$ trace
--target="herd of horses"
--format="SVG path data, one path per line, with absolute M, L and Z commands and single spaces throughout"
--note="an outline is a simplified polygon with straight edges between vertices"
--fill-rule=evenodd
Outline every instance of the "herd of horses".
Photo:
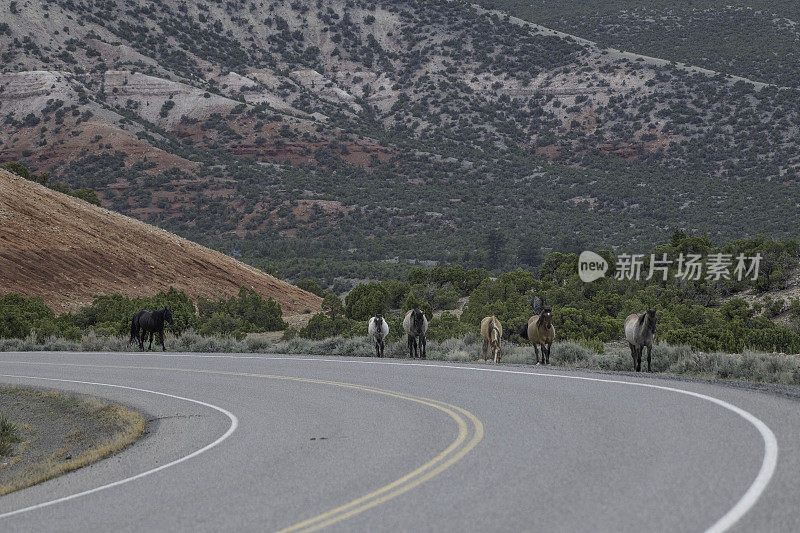
M 640 314 L 630 314 L 624 322 L 624 334 L 630 348 L 635 372 L 641 372 L 643 350 L 647 347 L 647 371 L 651 373 L 651 358 L 652 346 L 656 329 L 656 311 L 652 309 Z M 540 314 L 531 316 L 518 332 L 521 337 L 528 340 L 533 346 L 537 364 L 547 365 L 550 361 L 551 347 L 555 339 L 555 329 L 552 323 L 552 309 L 544 308 Z M 129 343 L 137 341 L 140 349 L 144 351 L 144 343 L 149 333 L 149 350 L 151 350 L 154 334 L 159 334 L 163 351 L 165 351 L 164 338 L 165 323 L 173 324 L 173 317 L 171 309 L 165 308 L 154 312 L 144 310 L 137 313 L 132 317 Z M 428 327 L 428 320 L 421 308 L 410 309 L 405 315 L 402 324 L 406 334 L 410 358 L 426 359 L 426 334 Z M 496 316 L 487 316 L 480 323 L 480 333 L 483 341 L 482 350 L 485 363 L 489 359 L 488 355 L 490 351 L 493 362 L 498 363 L 501 357 L 503 328 Z M 377 358 L 384 356 L 385 340 L 389 334 L 389 326 L 381 314 L 368 319 L 368 336 L 373 340 Z
M 651 309 L 641 314 L 632 314 L 627 317 L 624 324 L 625 337 L 629 345 L 635 371 L 640 373 L 643 349 L 647 347 L 647 371 L 651 373 L 651 358 L 652 346 L 656 329 L 656 311 Z M 552 323 L 552 309 L 544 308 L 540 314 L 531 316 L 518 332 L 521 337 L 527 340 L 533 345 L 536 364 L 549 365 L 551 348 L 555 338 L 555 329 Z M 406 333 L 410 358 L 426 358 L 425 343 L 425 336 L 428 326 L 427 318 L 421 309 L 417 308 L 408 311 L 403 320 L 403 328 Z M 494 363 L 498 363 L 501 357 L 503 328 L 496 316 L 487 316 L 481 321 L 480 332 L 482 339 L 482 351 L 485 363 L 489 360 L 489 352 Z M 389 327 L 382 315 L 375 315 L 368 322 L 368 336 L 373 340 L 377 357 L 384 357 L 385 340 L 389 333 Z

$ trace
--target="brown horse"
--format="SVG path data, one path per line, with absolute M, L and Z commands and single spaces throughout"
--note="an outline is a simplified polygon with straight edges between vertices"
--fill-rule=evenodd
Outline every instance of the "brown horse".
M 482 320 L 480 329 L 483 342 L 483 349 L 484 361 L 487 362 L 487 352 L 489 347 L 491 347 L 494 363 L 498 363 L 501 355 L 502 341 L 502 326 L 500 322 L 494 315 L 490 317 L 486 317 Z
M 554 341 L 555 334 L 555 330 L 552 324 L 552 311 L 549 307 L 542 311 L 541 315 L 535 315 L 530 318 L 520 331 L 520 336 L 527 339 L 533 344 L 536 358 L 536 364 L 539 365 L 539 347 L 541 347 L 542 355 L 541 364 L 549 364 L 551 346 Z

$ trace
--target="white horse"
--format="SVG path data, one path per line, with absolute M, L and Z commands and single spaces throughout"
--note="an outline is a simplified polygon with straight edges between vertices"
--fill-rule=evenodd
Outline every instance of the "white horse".
M 376 355 L 379 357 L 383 357 L 385 344 L 384 341 L 389 333 L 389 328 L 388 324 L 381 315 L 376 315 L 369 320 L 368 325 L 368 335 L 373 339 L 376 351 Z

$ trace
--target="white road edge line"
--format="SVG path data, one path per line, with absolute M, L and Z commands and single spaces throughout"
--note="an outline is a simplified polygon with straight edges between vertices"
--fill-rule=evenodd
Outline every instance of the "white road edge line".
M 671 387 L 630 381 L 608 379 L 493 368 L 484 368 L 451 364 L 424 363 L 342 359 L 334 358 L 294 356 L 271 356 L 220 354 L 164 353 L 120 352 L 120 355 L 146 355 L 160 357 L 249 359 L 324 362 L 344 364 L 365 364 L 428 367 L 462 370 L 468 370 L 578 380 L 635 386 L 662 390 L 691 396 L 714 403 L 740 416 L 756 428 L 762 437 L 764 444 L 764 455 L 760 469 L 754 481 L 740 499 L 730 510 L 707 529 L 705 533 L 723 533 L 734 525 L 756 504 L 771 480 L 777 467 L 778 449 L 777 438 L 769 427 L 761 420 L 747 411 L 725 401 L 703 394 Z M 96 352 L 79 352 L 87 356 Z M 203 453 L 204 449 L 194 454 Z
M 714 403 L 738 415 L 755 427 L 762 437 L 764 444 L 764 455 L 760 469 L 754 481 L 740 499 L 730 510 L 707 529 L 705 533 L 722 533 L 734 526 L 757 502 L 770 482 L 777 467 L 778 449 L 777 438 L 771 429 L 761 420 L 747 411 L 718 398 L 699 393 L 666 386 L 628 381 L 515 370 L 429 363 L 398 362 L 365 360 L 365 361 L 315 357 L 257 356 L 191 354 L 166 354 L 153 354 L 159 357 L 233 358 L 250 359 L 308 361 L 317 361 L 344 364 L 367 364 L 428 367 L 525 375 L 627 385 L 669 391 L 694 397 Z
M 230 419 L 231 423 L 228 429 L 225 433 L 209 444 L 185 456 L 150 470 L 110 483 L 91 489 L 31 506 L 0 514 L 1 519 L 61 503 L 127 483 L 155 473 L 193 458 L 217 446 L 229 437 L 238 428 L 238 419 L 235 415 L 223 408 L 206 402 L 162 392 L 121 385 L 93 382 L 19 375 L 0 374 L 0 377 L 41 380 L 117 388 L 158 395 L 189 402 L 213 409 L 224 414 Z

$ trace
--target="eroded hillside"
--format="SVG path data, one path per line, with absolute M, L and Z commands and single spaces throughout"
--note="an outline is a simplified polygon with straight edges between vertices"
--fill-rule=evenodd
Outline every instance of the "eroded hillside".
M 128 296 L 149 296 L 171 286 L 184 291 L 194 300 L 201 296 L 215 299 L 236 294 L 241 286 L 255 290 L 264 298 L 271 297 L 281 304 L 284 314 L 296 314 L 306 309 L 319 310 L 320 298 L 231 258 L 144 223 L 54 191 L 0 169 L 0 283 L 0 293 L 14 292 L 27 296 L 41 296 L 48 305 L 58 312 L 73 310 L 88 304 L 98 295 L 118 293 Z

